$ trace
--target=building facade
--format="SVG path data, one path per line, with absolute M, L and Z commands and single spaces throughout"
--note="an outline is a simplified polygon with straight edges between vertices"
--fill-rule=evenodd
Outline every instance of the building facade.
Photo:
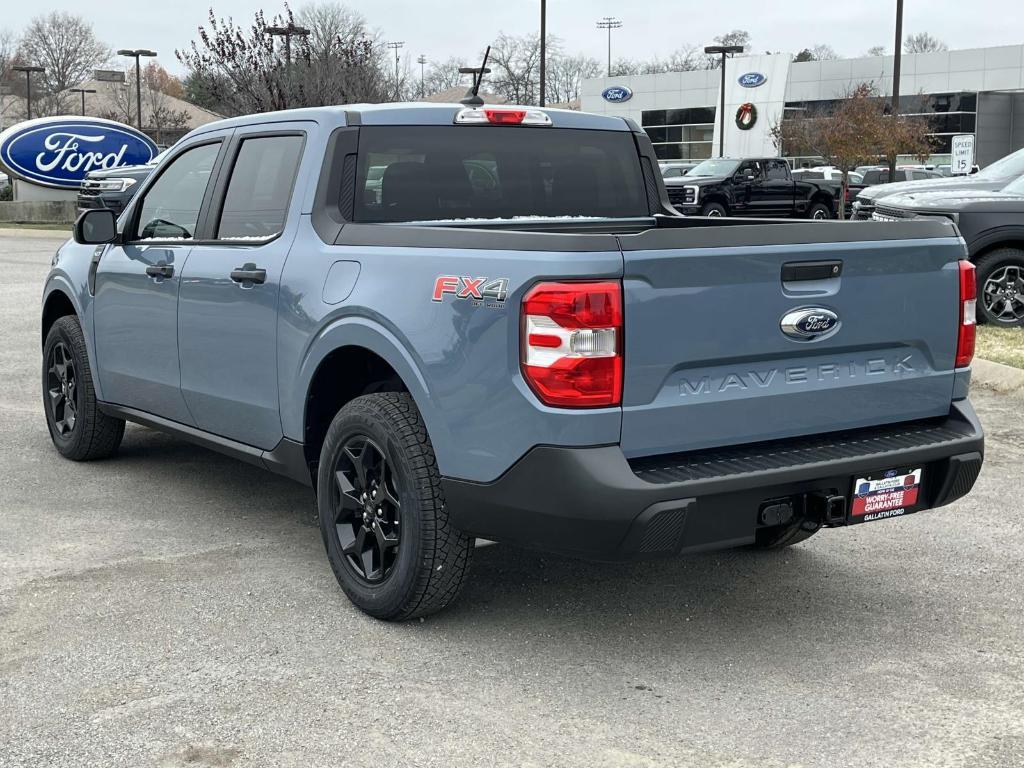
M 933 130 L 935 148 L 932 163 L 948 162 L 952 135 L 975 134 L 977 163 L 984 166 L 1024 146 L 1024 45 L 903 55 L 901 67 L 901 113 L 926 115 Z M 779 151 L 770 140 L 770 127 L 786 116 L 826 108 L 861 83 L 872 82 L 881 96 L 892 96 L 893 56 L 792 63 L 788 54 L 729 58 L 726 71 L 725 152 L 727 156 L 777 155 Z M 582 110 L 632 118 L 648 132 L 660 158 L 687 160 L 717 156 L 721 70 L 707 70 L 584 80 L 582 92 Z

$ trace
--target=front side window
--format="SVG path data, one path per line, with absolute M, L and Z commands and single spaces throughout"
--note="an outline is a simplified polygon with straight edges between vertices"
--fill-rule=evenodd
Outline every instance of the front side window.
M 248 137 L 242 141 L 229 181 L 216 236 L 220 240 L 262 240 L 278 236 L 283 229 L 288 205 L 294 184 L 303 146 L 303 137 L 299 135 Z
M 142 201 L 135 235 L 138 240 L 189 240 L 194 238 L 200 211 L 213 167 L 220 149 L 220 142 L 194 147 L 177 156 L 146 192 Z

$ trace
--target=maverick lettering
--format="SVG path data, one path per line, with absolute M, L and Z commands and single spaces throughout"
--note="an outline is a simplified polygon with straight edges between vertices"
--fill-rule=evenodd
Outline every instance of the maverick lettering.
M 56 132 L 46 137 L 43 143 L 45 151 L 37 154 L 35 160 L 36 168 L 43 173 L 50 172 L 58 168 L 71 173 L 86 173 L 98 169 L 110 169 L 122 164 L 123 158 L 128 148 L 127 144 L 122 143 L 119 150 L 106 153 L 98 151 L 80 151 L 80 144 L 100 143 L 106 139 L 105 135 L 83 135 L 66 132 Z

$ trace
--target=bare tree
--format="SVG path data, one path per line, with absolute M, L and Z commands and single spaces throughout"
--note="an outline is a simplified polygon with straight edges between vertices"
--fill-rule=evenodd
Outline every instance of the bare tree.
M 602 69 L 600 62 L 593 58 L 580 54 L 570 56 L 555 56 L 549 60 L 546 70 L 546 94 L 548 103 L 565 104 L 571 104 L 580 98 L 583 79 L 600 76 Z
M 626 58 L 619 58 L 613 62 L 610 73 L 610 77 L 622 77 L 640 74 L 644 63 L 637 60 Z
M 19 101 L 13 82 L 14 73 L 11 68 L 16 62 L 17 39 L 11 30 L 0 30 L 0 130 L 5 129 L 8 120 L 15 120 L 15 111 L 18 107 Z
M 298 68 L 296 72 L 307 91 L 307 100 L 313 104 L 327 104 L 377 101 L 400 94 L 407 87 L 408 71 L 399 71 L 400 82 L 394 82 L 394 68 L 380 33 L 370 29 L 362 15 L 336 2 L 317 2 L 302 7 L 295 17 L 298 24 L 310 30 L 310 34 L 305 43 L 308 48 L 307 70 Z
M 28 64 L 45 67 L 46 71 L 38 78 L 40 89 L 40 99 L 34 105 L 40 114 L 53 114 L 67 111 L 72 96 L 67 90 L 90 78 L 94 69 L 111 58 L 111 50 L 97 39 L 90 24 L 81 17 L 65 12 L 54 11 L 46 15 L 33 18 L 22 36 L 17 55 Z
M 719 45 L 738 45 L 743 46 L 749 53 L 751 37 L 750 33 L 744 30 L 737 29 L 715 37 L 713 41 Z M 706 64 L 705 69 L 718 69 L 721 65 L 721 55 L 708 55 L 706 58 Z
M 894 157 L 899 154 L 913 154 L 924 160 L 931 152 L 931 142 L 928 123 L 920 117 L 896 116 L 888 114 L 885 100 L 880 98 L 873 83 L 862 83 L 846 93 L 833 109 L 782 120 L 770 128 L 775 145 L 784 153 L 818 156 L 842 170 L 842 192 L 839 196 L 839 216 L 845 219 L 845 201 L 849 182 L 848 171 L 857 165 L 877 161 L 881 157 Z
M 491 89 L 513 104 L 536 104 L 539 96 L 540 35 L 511 36 L 502 32 L 491 46 L 490 65 L 493 71 L 488 80 Z M 559 55 L 559 44 L 556 38 L 549 37 L 547 45 L 547 55 L 553 59 Z
M 865 55 L 869 57 L 877 57 L 886 55 L 887 50 L 884 46 L 880 45 L 876 45 L 871 47 L 867 50 Z
M 318 25 L 317 36 L 292 38 L 290 58 L 286 56 L 283 43 L 266 34 L 268 26 L 286 26 L 297 22 L 289 6 L 268 22 L 262 11 L 257 11 L 249 28 L 245 30 L 230 19 L 218 19 L 211 9 L 207 27 L 199 27 L 199 41 L 193 41 L 188 49 L 176 51 L 177 57 L 188 71 L 188 80 L 192 85 L 201 84 L 209 99 L 220 104 L 226 113 L 261 112 L 294 107 L 381 101 L 393 93 L 382 65 L 382 48 L 368 33 L 357 15 L 349 14 L 343 7 L 328 4 L 319 7 L 324 18 L 315 20 Z
M 832 60 L 838 59 L 838 54 L 832 47 L 826 44 L 820 44 L 810 48 L 806 48 L 800 51 L 794 58 L 794 62 Z
M 940 52 L 948 50 L 948 45 L 944 42 L 932 36 L 926 32 L 920 32 L 920 33 L 909 35 L 904 39 L 904 53 L 910 54 L 919 53 Z
M 424 93 L 428 95 L 438 93 L 464 85 L 468 88 L 468 81 L 467 76 L 460 74 L 459 69 L 469 66 L 465 59 L 457 57 L 452 57 L 442 62 L 431 62 L 425 73 L 424 80 Z

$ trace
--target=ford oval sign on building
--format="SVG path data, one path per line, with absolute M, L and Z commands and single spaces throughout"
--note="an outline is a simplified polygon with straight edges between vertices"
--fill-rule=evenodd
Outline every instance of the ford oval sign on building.
M 605 89 L 602 93 L 602 98 L 611 103 L 620 103 L 628 101 L 632 98 L 633 92 L 628 87 L 622 86 L 612 86 Z
M 44 118 L 21 122 L 0 133 L 0 164 L 16 176 L 30 182 L 50 187 L 77 189 L 88 172 L 121 166 L 147 164 L 158 152 L 156 145 L 145 135 L 129 126 L 114 121 L 98 118 L 65 116 Z
M 738 78 L 738 82 L 742 87 L 749 88 L 759 87 L 767 81 L 767 77 L 763 74 L 759 72 L 748 72 Z

